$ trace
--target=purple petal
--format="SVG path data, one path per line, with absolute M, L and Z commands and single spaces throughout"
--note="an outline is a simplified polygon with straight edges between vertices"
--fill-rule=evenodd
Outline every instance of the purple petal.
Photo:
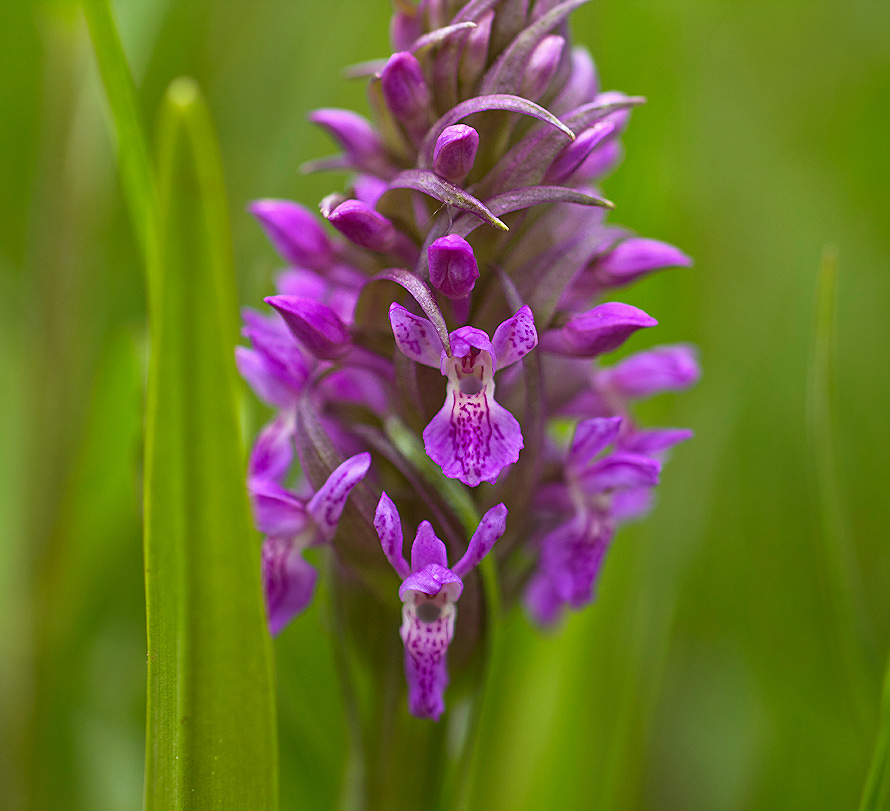
M 408 358 L 422 364 L 436 368 L 440 367 L 442 352 L 442 344 L 435 329 L 429 320 L 413 314 L 399 304 L 393 302 L 389 309 L 390 320 L 397 346 Z
M 240 374 L 261 400 L 272 406 L 282 408 L 286 407 L 292 403 L 295 395 L 294 389 L 276 373 L 275 369 L 270 367 L 268 359 L 264 354 L 254 350 L 239 346 L 235 348 L 236 365 Z
M 281 538 L 293 539 L 307 530 L 308 522 L 305 503 L 293 493 L 274 481 L 262 479 L 252 479 L 248 482 L 255 525 L 258 530 L 264 534 Z
M 293 461 L 294 449 L 294 427 L 293 418 L 288 414 L 279 414 L 274 420 L 263 428 L 255 441 L 251 454 L 248 467 L 248 479 L 260 478 L 280 482 Z
M 313 111 L 308 117 L 310 121 L 322 127 L 336 139 L 349 157 L 353 159 L 357 167 L 371 165 L 382 157 L 382 149 L 378 133 L 369 120 L 350 110 L 325 108 Z
M 430 280 L 434 287 L 447 297 L 455 300 L 465 298 L 473 289 L 479 273 L 473 250 L 467 241 L 457 234 L 450 234 L 433 241 L 428 250 Z
M 612 516 L 616 522 L 623 523 L 638 519 L 651 510 L 653 501 L 653 488 L 645 487 L 618 491 L 612 495 L 610 511 Z
M 302 558 L 301 551 L 288 541 L 280 538 L 267 538 L 264 542 L 262 552 L 262 576 L 269 632 L 274 636 L 281 632 L 287 624 L 311 602 L 317 578 L 317 571 Z
M 413 571 L 403 582 L 399 591 L 400 599 L 405 600 L 408 593 L 413 591 L 431 596 L 435 596 L 444 590 L 448 599 L 455 602 L 462 593 L 463 585 L 461 578 L 455 574 L 452 570 L 436 564 L 429 564 L 418 571 Z
M 618 393 L 621 397 L 629 399 L 642 399 L 665 391 L 680 391 L 694 384 L 699 379 L 700 369 L 695 348 L 685 344 L 658 347 L 629 356 L 613 367 L 601 370 L 597 375 L 597 385 L 606 387 Z
M 558 35 L 548 35 L 533 50 L 524 70 L 519 95 L 535 101 L 544 94 L 556 73 L 561 61 L 566 42 L 564 38 Z
M 322 394 L 323 398 L 332 402 L 348 402 L 365 407 L 377 414 L 383 416 L 389 411 L 392 390 L 391 381 L 392 374 L 384 377 L 375 370 L 363 369 L 352 366 L 327 373 L 317 384 L 316 389 Z M 357 356 L 349 356 L 350 363 L 357 363 Z
M 607 120 L 602 120 L 595 123 L 579 135 L 573 143 L 569 144 L 550 166 L 545 176 L 545 183 L 558 184 L 564 182 L 582 165 L 596 148 L 600 144 L 615 131 L 616 127 L 615 123 Z
M 609 138 L 592 151 L 584 162 L 574 173 L 574 177 L 577 182 L 590 182 L 597 181 L 615 169 L 622 160 L 624 153 L 621 143 L 615 138 Z
M 395 245 L 397 236 L 393 223 L 366 203 L 359 200 L 345 200 L 330 211 L 326 219 L 349 240 L 359 246 L 373 251 L 382 252 L 389 251 Z
M 410 14 L 403 11 L 399 11 L 392 16 L 390 23 L 390 37 L 394 50 L 399 51 L 404 51 L 408 50 L 413 42 L 419 37 L 421 32 L 419 19 L 417 14 Z
M 414 123 L 425 118 L 431 108 L 431 96 L 423 75 L 423 71 L 417 59 L 410 53 L 404 51 L 393 54 L 387 62 L 381 74 L 381 87 L 386 104 L 393 116 L 399 120 L 409 123 Z
M 491 341 L 486 333 L 479 329 L 469 326 L 465 326 L 453 331 L 450 335 L 453 353 L 457 357 L 462 357 L 468 354 L 474 349 L 486 352 L 491 353 L 492 349 Z
M 496 330 L 492 342 L 492 354 L 496 369 L 506 368 L 520 359 L 537 346 L 538 337 L 534 324 L 534 319 L 531 309 L 526 305 L 519 309 L 515 315 L 501 323 Z
M 645 274 L 668 267 L 688 267 L 692 265 L 691 258 L 675 247 L 657 240 L 638 237 L 631 237 L 618 244 L 614 249 L 597 260 L 592 268 L 603 285 L 613 286 L 629 284 Z
M 436 535 L 429 521 L 422 521 L 418 528 L 411 550 L 411 569 L 414 573 L 430 565 L 434 565 L 447 570 L 447 552 L 444 544 Z
M 561 23 L 576 9 L 591 0 L 566 0 L 542 16 L 516 36 L 509 45 L 498 57 L 486 73 L 479 91 L 481 95 L 516 92 L 520 85 L 523 69 L 532 51 L 549 32 Z
M 455 183 L 460 183 L 469 173 L 474 163 L 479 144 L 479 136 L 477 131 L 472 127 L 462 124 L 457 124 L 445 128 L 436 141 L 433 156 L 433 168 L 436 173 L 448 180 Z
M 399 576 L 404 579 L 410 574 L 410 568 L 403 554 L 403 536 L 400 518 L 397 508 L 389 496 L 383 491 L 377 507 L 374 522 L 374 526 L 380 539 L 384 554 Z
M 647 456 L 620 451 L 606 456 L 579 473 L 578 478 L 579 485 L 584 492 L 590 494 L 604 493 L 614 490 L 656 486 L 658 482 L 661 465 L 657 460 Z
M 313 368 L 314 361 L 299 344 L 279 318 L 274 316 L 269 317 L 245 308 L 243 315 L 246 325 L 242 333 L 252 342 L 253 350 L 236 349 L 236 360 L 240 372 L 264 400 L 280 407 L 288 407 L 302 390 Z
M 570 76 L 552 104 L 551 109 L 558 114 L 574 109 L 594 97 L 598 89 L 598 79 L 594 63 L 587 49 L 581 46 L 572 49 L 571 58 L 571 69 Z
M 484 71 L 487 59 L 489 43 L 494 15 L 494 11 L 486 11 L 476 20 L 477 28 L 473 30 L 467 35 L 458 70 L 458 75 L 461 82 L 468 87 L 474 86 Z
M 314 520 L 322 535 L 328 540 L 332 539 L 349 494 L 355 485 L 363 479 L 369 469 L 371 458 L 369 453 L 365 452 L 351 457 L 339 465 L 330 475 L 323 485 L 307 504 L 307 510 Z
M 576 470 L 591 462 L 595 456 L 616 440 L 622 419 L 622 417 L 599 417 L 586 420 L 579 423 L 576 428 L 572 442 L 569 449 L 567 461 L 568 466 Z
M 653 430 L 636 430 L 621 439 L 619 445 L 622 450 L 637 454 L 652 455 L 668 449 L 681 442 L 688 440 L 694 435 L 690 429 L 655 429 Z
M 308 298 L 296 296 L 271 296 L 263 300 L 277 310 L 292 333 L 312 354 L 321 359 L 332 360 L 340 357 L 346 353 L 351 346 L 351 336 L 348 328 L 332 309 L 326 305 Z
M 423 622 L 413 604 L 406 604 L 403 609 L 403 621 L 400 631 L 405 650 L 404 663 L 408 694 L 409 711 L 417 718 L 438 720 L 444 711 L 444 691 L 448 684 L 447 649 L 453 637 L 456 608 L 452 605 L 446 605 L 432 622 Z
M 519 423 L 509 412 L 494 400 L 494 384 L 489 384 L 478 393 L 471 395 L 463 394 L 457 387 L 449 385 L 445 403 L 423 432 L 426 454 L 441 467 L 447 478 L 456 478 L 470 486 L 476 486 L 483 481 L 494 482 L 502 469 L 518 460 L 523 441 Z
M 324 231 L 314 215 L 302 206 L 291 201 L 271 199 L 257 200 L 249 206 L 249 210 L 257 219 L 278 252 L 289 264 L 306 266 L 312 268 L 322 268 L 331 260 L 331 245 Z
M 371 174 L 363 173 L 356 176 L 353 181 L 353 187 L 356 198 L 372 207 L 375 207 L 380 198 L 389 189 L 388 182 Z
M 542 571 L 548 578 L 558 599 L 577 609 L 591 602 L 593 598 L 593 589 L 599 575 L 604 557 L 614 533 L 614 524 L 608 517 L 595 513 L 584 513 L 578 515 L 570 522 L 557 528 L 542 540 L 540 566 Z
M 575 357 L 592 357 L 616 349 L 634 332 L 641 328 L 655 326 L 658 322 L 639 309 L 630 305 L 614 302 L 608 302 L 583 313 L 574 316 L 560 329 L 549 331 L 542 336 L 540 341 L 542 350 Z
M 503 535 L 506 525 L 507 508 L 501 503 L 488 510 L 481 520 L 470 541 L 466 552 L 452 569 L 454 573 L 461 577 L 465 575 L 479 563 L 489 553 L 497 539 Z

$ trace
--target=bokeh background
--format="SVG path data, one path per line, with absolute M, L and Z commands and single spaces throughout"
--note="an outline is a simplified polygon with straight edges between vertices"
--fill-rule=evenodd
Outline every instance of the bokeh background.
M 598 0 L 575 14 L 573 32 L 596 58 L 605 86 L 648 97 L 626 134 L 627 160 L 603 187 L 616 204 L 615 221 L 679 246 L 696 258 L 695 268 L 658 274 L 622 297 L 658 317 L 661 326 L 631 343 L 690 341 L 700 345 L 705 374 L 695 391 L 645 404 L 652 423 L 694 427 L 697 437 L 674 453 L 652 516 L 621 532 L 606 564 L 597 604 L 551 635 L 540 635 L 518 614 L 507 629 L 509 653 L 478 753 L 480 809 L 855 809 L 874 743 L 879 686 L 890 635 L 890 195 L 890 5 L 884 1 Z M 106 108 L 82 18 L 72 2 L 5 0 L 0 8 L 0 805 L 10 809 L 137 809 L 141 807 L 145 676 L 144 600 L 140 542 L 141 403 L 146 355 L 143 275 L 122 199 Z M 118 0 L 115 8 L 149 122 L 170 79 L 185 73 L 196 77 L 208 95 L 224 158 L 242 303 L 254 305 L 269 291 L 277 260 L 244 206 L 256 197 L 288 196 L 312 207 L 344 178 L 300 175 L 298 165 L 332 150 L 304 116 L 319 105 L 365 108 L 363 84 L 342 79 L 343 65 L 388 55 L 386 1 Z M 276 641 L 283 809 L 335 807 L 344 769 L 347 736 L 324 619 L 311 610 Z M 807 417 L 819 266 L 827 245 L 838 255 L 836 364 L 831 434 Z M 266 416 L 245 397 L 247 434 Z

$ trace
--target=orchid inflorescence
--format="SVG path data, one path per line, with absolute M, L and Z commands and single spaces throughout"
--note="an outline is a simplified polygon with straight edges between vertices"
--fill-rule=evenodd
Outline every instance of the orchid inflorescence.
M 656 347 L 604 367 L 598 359 L 657 321 L 633 305 L 600 299 L 655 270 L 691 264 L 680 250 L 606 222 L 609 204 L 595 186 L 622 158 L 621 134 L 640 98 L 602 90 L 589 52 L 570 44 L 566 19 L 584 0 L 424 0 L 417 5 L 401 1 L 392 20 L 393 56 L 365 67 L 374 123 L 349 110 L 323 109 L 309 115 L 337 141 L 342 152 L 307 167 L 353 172 L 349 191 L 324 198 L 319 209 L 333 230 L 296 202 L 261 199 L 250 208 L 287 266 L 277 279 L 277 294 L 266 299 L 275 314 L 244 311 L 244 334 L 251 346 L 237 348 L 238 368 L 260 397 L 278 412 L 253 446 L 248 478 L 256 524 L 265 537 L 262 564 L 269 629 L 275 635 L 312 600 L 317 571 L 302 556 L 307 547 L 331 544 L 337 552 L 334 573 L 358 584 L 388 562 L 399 577 L 409 709 L 416 716 L 438 719 L 444 709 L 447 649 L 455 632 L 456 604 L 482 558 L 491 553 L 504 607 L 521 601 L 535 622 L 552 626 L 566 610 L 588 605 L 616 526 L 648 510 L 667 449 L 692 435 L 684 429 L 640 429 L 632 415 L 632 401 L 690 386 L 699 376 L 694 349 L 685 345 Z M 404 557 L 400 509 L 418 527 L 408 563 Z M 336 532 L 348 498 L 357 531 Z M 299 456 L 300 480 L 293 485 L 295 456 Z M 484 599 L 477 582 L 472 599 Z

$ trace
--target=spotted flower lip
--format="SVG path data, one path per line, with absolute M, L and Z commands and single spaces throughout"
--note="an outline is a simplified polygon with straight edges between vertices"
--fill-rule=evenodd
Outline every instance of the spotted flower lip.
M 432 324 L 427 319 L 414 315 L 396 302 L 390 306 L 390 320 L 398 348 L 409 358 L 423 364 L 439 368 L 448 380 L 445 403 L 423 432 L 426 452 L 448 478 L 455 478 L 472 487 L 484 481 L 494 482 L 504 467 L 517 461 L 524 444 L 518 420 L 494 400 L 494 374 L 519 360 L 536 346 L 538 339 L 531 310 L 527 305 L 498 327 L 492 340 L 483 331 L 470 327 L 461 327 L 449 334 L 452 356 L 447 356 Z
M 391 498 L 384 491 L 377 506 L 374 522 L 385 556 L 402 580 L 398 595 L 403 603 L 403 621 L 400 632 L 405 648 L 405 667 L 410 712 L 417 717 L 438 720 L 445 709 L 444 692 L 448 684 L 447 649 L 453 638 L 456 616 L 456 603 L 463 591 L 463 578 L 482 561 L 505 530 L 507 510 L 503 502 L 491 508 L 483 517 L 469 542 L 467 550 L 454 566 L 449 568 L 445 544 L 437 537 L 429 521 L 421 521 L 412 545 L 410 566 L 404 557 L 401 518 Z
M 280 477 L 291 460 L 282 448 L 294 426 L 277 421 L 267 428 L 258 444 L 265 452 L 254 451 L 248 483 L 256 526 L 265 536 L 262 554 L 262 575 L 269 630 L 272 635 L 280 633 L 292 619 L 306 608 L 313 595 L 317 572 L 301 555 L 307 547 L 328 542 L 332 539 L 349 494 L 354 486 L 363 479 L 369 469 L 371 458 L 367 452 L 353 456 L 338 466 L 314 495 L 306 499 L 280 485 Z

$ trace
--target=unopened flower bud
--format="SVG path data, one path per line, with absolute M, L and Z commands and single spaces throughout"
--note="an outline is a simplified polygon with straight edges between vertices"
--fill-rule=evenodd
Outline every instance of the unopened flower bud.
M 557 35 L 548 35 L 534 49 L 529 59 L 523 74 L 520 94 L 534 102 L 544 94 L 558 69 L 565 45 L 565 39 Z
M 314 110 L 308 117 L 310 121 L 322 127 L 340 144 L 347 155 L 359 169 L 376 160 L 382 160 L 382 149 L 377 131 L 367 119 L 353 111 L 331 108 Z
M 602 120 L 582 132 L 573 142 L 569 144 L 555 160 L 548 170 L 544 180 L 548 183 L 559 184 L 569 178 L 604 140 L 614 132 L 616 126 L 612 121 Z
M 347 200 L 335 208 L 327 217 L 329 222 L 341 233 L 355 244 L 370 250 L 384 252 L 392 247 L 396 239 L 396 232 L 393 223 L 366 203 L 356 200 Z
M 412 124 L 425 120 L 431 107 L 431 96 L 419 62 L 410 52 L 397 52 L 388 60 L 381 74 L 381 83 L 383 95 L 388 108 L 395 118 L 407 124 Z
M 592 357 L 616 349 L 637 329 L 655 326 L 657 321 L 638 308 L 618 302 L 610 302 L 599 305 L 588 311 L 572 316 L 562 328 L 548 331 L 540 339 L 541 350 L 572 357 Z
M 668 267 L 689 267 L 692 263 L 690 257 L 672 245 L 657 240 L 639 237 L 631 237 L 618 244 L 613 250 L 596 260 L 592 268 L 597 279 L 602 285 L 617 286 L 628 284 L 648 273 Z
M 482 75 L 487 62 L 489 43 L 494 15 L 494 11 L 488 11 L 477 20 L 477 27 L 467 35 L 458 71 L 460 81 L 468 87 L 474 85 Z
M 289 264 L 313 268 L 326 267 L 331 259 L 331 247 L 328 238 L 316 219 L 309 211 L 299 204 L 285 200 L 263 199 L 250 204 L 249 210 L 257 219 L 278 252 Z
M 450 234 L 435 240 L 428 249 L 430 279 L 434 287 L 447 297 L 454 300 L 462 299 L 469 295 L 480 275 L 472 249 L 468 242 L 458 234 Z
M 328 360 L 339 358 L 347 352 L 351 345 L 351 336 L 348 328 L 330 307 L 312 299 L 296 296 L 279 295 L 265 298 L 265 302 L 276 309 L 293 335 L 317 358 Z
M 479 136 L 477 131 L 472 127 L 462 124 L 456 124 L 445 128 L 437 140 L 434 150 L 433 159 L 433 167 L 436 173 L 448 180 L 458 183 L 468 175 L 474 163 L 479 144 Z

